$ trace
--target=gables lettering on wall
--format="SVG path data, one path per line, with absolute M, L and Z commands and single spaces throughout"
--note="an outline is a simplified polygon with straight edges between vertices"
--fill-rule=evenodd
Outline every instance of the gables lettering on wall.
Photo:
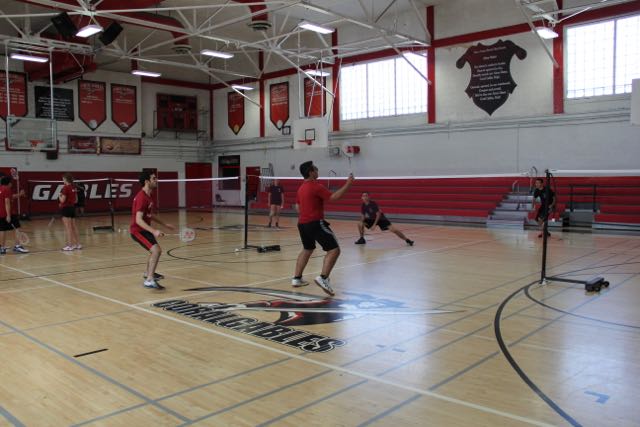
M 469 48 L 456 62 L 457 68 L 461 69 L 468 62 L 471 69 L 470 81 L 465 91 L 473 101 L 475 105 L 491 115 L 506 102 L 508 97 L 515 89 L 517 85 L 511 75 L 510 67 L 512 56 L 516 56 L 521 60 L 525 59 L 527 55 L 526 51 L 509 40 L 505 41 L 500 40 L 492 45 L 487 46 L 480 43 Z

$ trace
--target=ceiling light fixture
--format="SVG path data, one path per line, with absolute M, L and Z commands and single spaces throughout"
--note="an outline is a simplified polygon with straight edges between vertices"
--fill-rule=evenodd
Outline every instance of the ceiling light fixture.
M 234 54 L 226 52 L 217 51 L 213 50 L 205 49 L 200 52 L 202 55 L 220 58 L 227 59 L 233 58 Z
M 553 29 L 546 27 L 540 27 L 536 28 L 536 31 L 539 36 L 544 39 L 550 39 L 557 38 L 559 35 Z
M 310 69 L 312 70 L 305 70 L 306 74 L 313 76 L 325 77 L 330 75 L 330 73 L 325 71 Z
M 298 24 L 298 27 L 311 31 L 313 31 L 322 34 L 330 34 L 334 32 L 336 30 L 333 28 L 325 27 L 317 24 L 311 23 L 307 21 L 303 21 Z
M 10 58 L 18 60 L 33 62 L 44 63 L 48 62 L 49 59 L 45 57 L 28 55 L 24 54 L 15 53 L 11 53 Z
M 255 88 L 251 87 L 242 85 L 240 85 L 235 84 L 231 87 L 237 90 L 252 90 Z
M 148 77 L 152 77 L 156 78 L 161 76 L 161 73 L 148 71 L 140 70 L 134 70 L 130 72 L 133 73 L 131 74 Z
M 77 37 L 86 38 L 101 32 L 104 30 L 101 26 L 93 24 L 90 24 L 80 29 L 76 34 Z

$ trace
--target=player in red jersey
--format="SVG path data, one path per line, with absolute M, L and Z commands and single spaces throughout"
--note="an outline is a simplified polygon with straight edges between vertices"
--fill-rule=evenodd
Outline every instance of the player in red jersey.
M 318 177 L 318 170 L 310 160 L 300 165 L 300 172 L 304 178 L 304 182 L 297 191 L 297 201 L 299 213 L 298 229 L 304 247 L 297 259 L 292 285 L 297 288 L 308 284 L 302 277 L 303 272 L 316 246 L 314 242 L 318 242 L 326 253 L 323 263 L 321 274 L 315 278 L 315 282 L 326 293 L 333 296 L 334 292 L 330 285 L 329 276 L 340 254 L 340 248 L 335 235 L 329 227 L 329 223 L 324 220 L 324 202 L 339 200 L 352 185 L 354 178 L 350 173 L 345 184 L 333 193 L 317 181 Z
M 152 216 L 153 206 L 153 201 L 151 197 L 152 192 L 157 186 L 157 178 L 155 173 L 144 171 L 140 174 L 139 181 L 143 188 L 135 196 L 132 207 L 132 214 L 130 226 L 130 234 L 133 239 L 150 252 L 144 279 L 143 287 L 147 288 L 161 290 L 166 289 L 157 282 L 165 277 L 160 274 L 155 272 L 162 250 L 156 239 L 156 238 L 165 235 L 162 231 L 151 226 L 152 220 L 172 230 L 175 228 L 170 224 L 167 224 Z
M 82 246 L 79 241 L 79 236 L 76 221 L 76 216 L 75 205 L 77 201 L 76 188 L 73 181 L 73 176 L 69 173 L 65 173 L 63 176 L 64 185 L 59 196 L 59 204 L 61 211 L 62 218 L 65 229 L 66 245 L 61 249 L 64 251 L 70 251 L 82 249 Z

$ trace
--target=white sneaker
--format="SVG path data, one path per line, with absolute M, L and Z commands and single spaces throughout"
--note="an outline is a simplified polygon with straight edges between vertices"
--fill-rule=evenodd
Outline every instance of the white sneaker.
M 323 279 L 322 276 L 317 276 L 315 279 L 315 283 L 326 293 L 331 296 L 334 296 L 335 294 L 333 290 L 330 285 L 330 280 L 329 278 Z
M 82 245 L 80 244 L 78 244 L 74 246 L 74 249 L 79 250 L 83 249 Z
M 21 245 L 15 245 L 13 249 L 13 252 L 20 253 L 29 253 L 29 250 L 25 248 Z
M 65 251 L 72 251 L 74 250 L 74 246 L 66 245 L 68 246 L 63 247 L 62 250 Z
M 166 288 L 165 287 L 159 284 L 155 279 L 150 279 L 152 280 L 145 280 L 143 284 L 144 287 L 147 288 L 152 289 L 163 290 Z
M 301 278 L 292 278 L 291 283 L 293 287 L 301 287 L 306 286 L 310 283 L 309 282 Z

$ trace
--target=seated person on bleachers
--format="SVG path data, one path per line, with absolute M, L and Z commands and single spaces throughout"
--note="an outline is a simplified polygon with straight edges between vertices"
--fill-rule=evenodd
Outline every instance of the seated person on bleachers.
M 369 192 L 363 192 L 362 194 L 361 217 L 358 226 L 360 237 L 354 244 L 366 244 L 366 240 L 364 238 L 364 228 L 372 229 L 377 225 L 383 231 L 390 230 L 400 238 L 406 242 L 409 246 L 413 246 L 414 242 L 406 237 L 402 232 L 394 227 L 381 211 L 376 203 L 369 198 Z

